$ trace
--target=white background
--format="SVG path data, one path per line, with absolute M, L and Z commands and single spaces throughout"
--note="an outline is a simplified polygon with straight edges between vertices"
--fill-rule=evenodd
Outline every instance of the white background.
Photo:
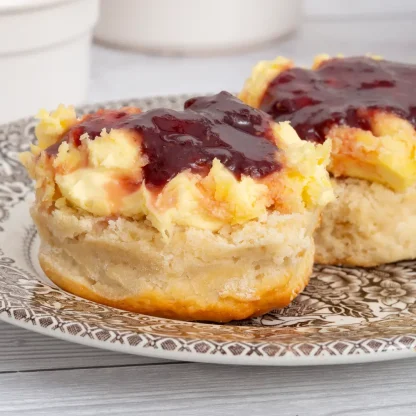
M 391 0 L 306 0 L 304 21 L 297 32 L 290 36 L 239 55 L 196 58 L 149 56 L 114 50 L 99 46 L 94 47 L 92 57 L 92 70 L 89 97 L 89 101 L 178 93 L 215 92 L 224 89 L 231 91 L 240 90 L 253 65 L 261 59 L 272 59 L 278 55 L 282 55 L 293 58 L 298 64 L 309 65 L 316 54 L 321 53 L 353 55 L 369 53 L 379 54 L 389 59 L 416 62 L 416 1 L 412 0 L 395 1 Z
M 367 17 L 371 18 L 383 16 L 391 17 L 393 14 L 398 15 L 402 15 L 411 12 L 416 12 L 416 2 L 413 0 L 304 0 L 305 15 L 309 17 L 328 16 L 341 16 L 346 17 L 348 16 Z

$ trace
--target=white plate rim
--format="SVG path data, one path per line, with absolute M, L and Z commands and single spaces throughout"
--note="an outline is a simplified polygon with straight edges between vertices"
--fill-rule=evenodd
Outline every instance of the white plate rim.
M 0 320 L 33 331 L 60 339 L 85 345 L 109 350 L 158 358 L 224 364 L 290 366 L 357 363 L 390 360 L 415 356 L 416 348 L 416 317 L 414 318 L 415 330 L 390 337 L 381 337 L 374 341 L 386 343 L 384 347 L 372 351 L 356 349 L 355 352 L 311 355 L 305 354 L 294 355 L 289 353 L 280 355 L 266 355 L 259 356 L 253 353 L 231 354 L 229 349 L 224 353 L 202 353 L 195 350 L 184 351 L 179 348 L 173 350 L 163 349 L 153 345 L 154 348 L 140 345 L 133 346 L 127 343 L 115 343 L 76 335 L 63 331 L 53 330 L 49 327 L 43 327 L 32 320 L 17 319 L 0 308 Z M 31 137 L 33 126 L 33 119 L 22 119 L 0 127 L 0 146 L 12 131 L 16 145 L 14 149 L 14 141 L 5 144 L 12 148 L 4 152 L 5 160 L 0 161 L 0 163 L 11 163 L 13 173 L 14 160 L 17 152 L 27 147 L 27 138 Z M 99 107 L 104 108 L 131 105 L 137 105 L 145 108 L 161 106 L 178 107 L 189 95 L 155 97 L 140 99 L 115 101 L 87 106 L 81 108 L 82 112 L 92 111 Z M 363 337 L 362 340 L 347 341 L 358 344 L 364 341 L 372 341 L 372 339 Z M 181 325 L 179 321 L 164 320 L 169 324 Z M 402 266 L 396 266 L 403 269 L 410 268 L 408 263 Z M 190 341 L 197 342 L 204 339 L 195 338 Z M 205 330 L 204 324 L 196 324 Z M 88 302 L 80 298 L 78 302 Z M 241 341 L 237 337 L 236 344 Z M 118 313 L 123 313 L 122 311 L 114 310 Z M 55 316 L 51 314 L 49 318 L 54 318 Z M 6 207 L 9 211 L 13 207 Z M 66 295 L 77 299 L 73 295 Z M 400 338 L 407 338 L 401 342 Z M 258 354 L 257 347 L 253 347 Z M 245 342 L 246 346 L 251 342 Z M 21 272 L 21 268 L 17 269 Z

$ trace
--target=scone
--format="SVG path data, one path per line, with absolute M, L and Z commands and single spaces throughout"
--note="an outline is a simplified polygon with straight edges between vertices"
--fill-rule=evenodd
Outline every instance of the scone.
M 73 108 L 60 106 L 53 114 L 42 110 L 36 132 L 38 144 L 20 158 L 35 181 L 36 202 L 30 211 L 41 236 L 39 259 L 43 270 L 60 287 L 79 296 L 122 309 L 169 318 L 225 322 L 261 314 L 273 308 L 286 306 L 307 284 L 313 264 L 314 250 L 313 236 L 322 208 L 334 198 L 326 168 L 330 153 L 330 141 L 318 146 L 300 140 L 295 131 L 288 123 L 275 124 L 267 114 L 249 107 L 230 94 L 223 92 L 217 95 L 188 100 L 183 111 L 156 109 L 142 112 L 138 109 L 102 110 L 77 120 Z
M 337 198 L 335 202 L 327 206 L 322 216 L 322 223 L 315 235 L 317 262 L 327 264 L 341 264 L 361 266 L 372 266 L 416 257 L 416 131 L 416 97 L 414 93 L 416 82 L 416 66 L 383 60 L 378 57 L 331 58 L 325 55 L 317 56 L 311 69 L 298 68 L 291 60 L 280 57 L 273 61 L 264 61 L 257 64 L 239 96 L 243 101 L 270 114 L 278 122 L 289 120 L 301 139 L 320 144 L 328 138 L 332 139 L 331 161 L 328 168 Z

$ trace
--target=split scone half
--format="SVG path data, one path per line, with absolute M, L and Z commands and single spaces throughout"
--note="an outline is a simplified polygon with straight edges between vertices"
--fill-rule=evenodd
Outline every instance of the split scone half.
M 230 94 L 223 92 L 217 95 L 188 100 L 183 111 L 158 109 L 142 112 L 136 108 L 105 110 L 77 119 L 73 108 L 61 106 L 54 112 L 41 111 L 36 131 L 38 142 L 29 152 L 20 157 L 35 182 L 36 200 L 31 210 L 41 238 L 39 261 L 47 276 L 63 289 L 85 298 L 122 309 L 176 319 L 224 322 L 258 315 L 277 307 L 286 306 L 307 284 L 312 269 L 314 254 L 313 234 L 323 208 L 334 197 L 326 167 L 330 153 L 330 141 L 318 146 L 301 140 L 289 123 L 274 123 L 266 113 L 249 107 Z
M 324 210 L 321 225 L 315 234 L 316 250 L 316 262 L 326 264 L 341 264 L 359 266 L 372 266 L 416 257 L 416 93 L 416 66 L 388 61 L 375 57 L 331 58 L 325 55 L 317 56 L 311 69 L 296 67 L 291 60 L 279 57 L 273 61 L 262 61 L 255 66 L 240 95 L 244 102 L 271 115 L 276 122 L 289 121 L 301 139 L 320 144 L 329 137 L 332 141 L 331 161 L 328 167 L 337 199 Z

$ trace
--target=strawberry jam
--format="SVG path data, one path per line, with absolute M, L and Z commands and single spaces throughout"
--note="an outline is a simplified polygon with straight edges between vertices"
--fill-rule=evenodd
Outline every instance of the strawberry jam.
M 289 120 L 302 139 L 320 143 L 324 142 L 329 129 L 334 125 L 344 125 L 370 130 L 369 116 L 372 110 L 380 110 L 394 113 L 407 120 L 416 128 L 416 65 L 403 64 L 384 60 L 375 60 L 368 57 L 353 57 L 349 58 L 337 58 L 325 61 L 315 70 L 293 68 L 283 71 L 269 84 L 259 108 L 268 113 L 277 121 L 284 121 Z
M 186 102 L 184 111 L 176 111 L 168 109 L 156 109 L 136 114 L 111 110 L 104 110 L 88 116 L 65 133 L 61 141 L 46 150 L 49 155 L 56 154 L 62 141 L 69 141 L 76 146 L 80 145 L 82 134 L 88 133 L 90 140 L 98 137 L 103 129 L 127 129 L 139 134 L 143 153 L 148 157 L 149 162 L 143 169 L 143 176 L 146 184 L 157 187 L 162 186 L 179 173 L 187 169 L 197 173 L 206 174 L 212 165 L 213 158 L 218 158 L 238 179 L 244 174 L 258 179 L 282 168 L 277 159 L 278 149 L 273 139 L 270 125 L 272 119 L 262 111 L 251 108 L 226 91 L 213 96 L 191 98 Z

